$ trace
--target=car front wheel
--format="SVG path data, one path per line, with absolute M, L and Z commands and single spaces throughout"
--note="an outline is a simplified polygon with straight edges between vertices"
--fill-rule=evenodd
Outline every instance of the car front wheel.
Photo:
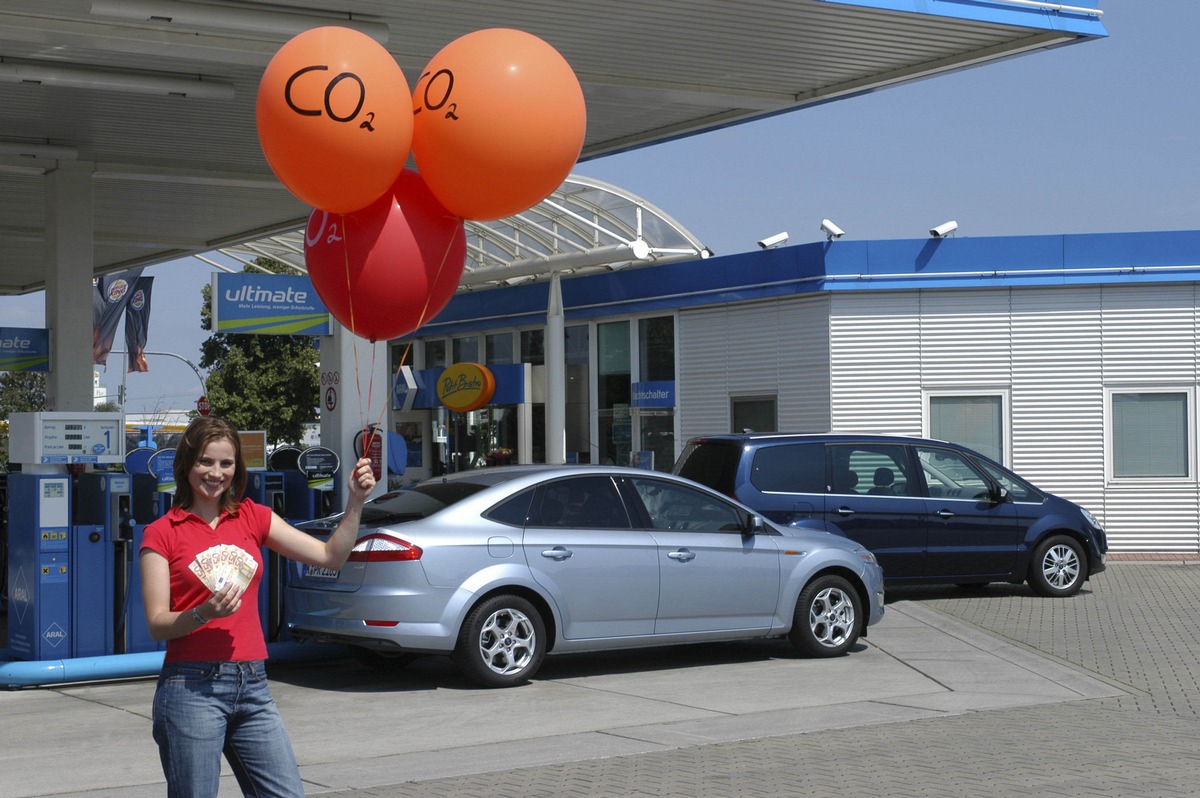
M 519 685 L 529 680 L 539 668 L 545 655 L 545 627 L 540 615 L 529 601 L 514 595 L 499 595 L 486 600 L 474 608 L 468 615 L 460 631 L 453 658 L 466 677 L 485 687 L 507 687 Z
M 801 593 L 797 603 L 789 639 L 802 654 L 812 657 L 831 657 L 844 654 L 858 640 L 861 612 L 859 594 L 845 578 L 834 575 L 826 575 L 813 580 Z
M 1031 587 L 1038 594 L 1049 597 L 1069 597 L 1079 591 L 1086 577 L 1086 556 L 1082 547 L 1075 539 L 1064 535 L 1048 538 L 1035 549 L 1028 580 Z

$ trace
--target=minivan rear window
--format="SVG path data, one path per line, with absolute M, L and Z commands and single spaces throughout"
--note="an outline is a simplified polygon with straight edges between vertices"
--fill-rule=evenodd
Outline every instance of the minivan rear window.
M 735 442 L 699 441 L 691 442 L 686 446 L 675 467 L 674 473 L 708 486 L 730 497 L 735 496 L 735 479 L 741 455 L 741 446 Z
M 812 493 L 820 494 L 825 491 L 825 462 L 824 445 L 819 443 L 801 443 L 769 446 L 758 449 L 754 454 L 750 479 L 754 486 L 764 492 Z

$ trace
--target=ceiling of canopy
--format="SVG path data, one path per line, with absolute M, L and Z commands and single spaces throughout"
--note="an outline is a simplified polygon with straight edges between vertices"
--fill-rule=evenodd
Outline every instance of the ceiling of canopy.
M 569 4 L 556 0 L 262 0 L 252 3 L 182 0 L 5 0 L 0 13 L 0 293 L 21 294 L 45 288 L 51 244 L 80 222 L 58 209 L 73 207 L 62 175 L 90 175 L 92 215 L 79 229 L 90 230 L 95 275 L 293 235 L 310 211 L 279 183 L 263 156 L 255 125 L 256 90 L 269 59 L 298 31 L 327 23 L 359 28 L 383 43 L 412 83 L 442 46 L 473 30 L 503 26 L 531 32 L 553 45 L 574 69 L 588 108 L 582 161 L 1039 49 L 1105 36 L 1092 0 L 1078 0 L 1075 6 L 1026 0 L 655 0 L 593 0 Z M 618 189 L 569 181 L 555 197 L 515 222 L 471 226 L 471 257 L 464 288 L 529 278 L 530 262 L 575 255 L 574 268 L 609 268 L 646 247 L 704 254 L 699 242 Z M 613 247 L 614 263 L 580 265 L 583 248 Z M 593 228 L 570 214 L 604 222 Z

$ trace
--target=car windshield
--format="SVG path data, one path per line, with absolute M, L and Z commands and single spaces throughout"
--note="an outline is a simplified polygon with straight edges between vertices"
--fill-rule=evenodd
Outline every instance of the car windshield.
M 426 518 L 449 506 L 485 489 L 490 486 L 463 480 L 451 482 L 434 482 L 415 486 L 411 488 L 386 494 L 363 505 L 362 524 L 373 526 L 401 523 Z

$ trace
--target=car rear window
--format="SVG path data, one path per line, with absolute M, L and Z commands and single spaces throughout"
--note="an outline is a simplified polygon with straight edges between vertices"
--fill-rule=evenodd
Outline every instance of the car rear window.
M 452 482 L 434 482 L 387 494 L 365 504 L 362 513 L 362 524 L 370 526 L 399 523 L 426 518 L 455 503 L 486 489 L 487 485 L 461 480 Z
M 729 496 L 735 495 L 735 481 L 742 448 L 736 441 L 693 441 L 686 446 L 675 466 L 674 473 L 705 485 Z

